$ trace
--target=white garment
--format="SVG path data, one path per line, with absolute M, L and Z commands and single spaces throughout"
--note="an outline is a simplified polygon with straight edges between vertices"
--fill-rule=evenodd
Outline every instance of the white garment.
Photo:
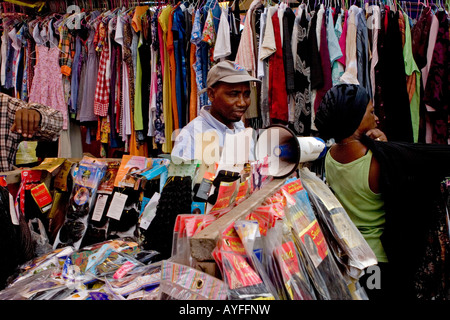
M 278 5 L 274 5 L 276 6 L 270 7 L 268 9 L 266 21 L 266 25 L 263 42 L 262 45 L 260 55 L 260 60 L 263 60 L 267 58 L 276 52 L 277 48 L 276 47 L 274 31 L 273 27 L 272 18 L 273 14 L 277 11 L 278 7 Z
M 378 34 L 381 27 L 381 20 L 380 7 L 375 5 L 368 8 L 371 10 L 372 14 L 370 18 L 371 23 L 367 23 L 368 27 L 372 32 L 372 56 L 370 70 L 370 75 L 372 92 L 373 102 L 375 105 L 375 88 L 376 90 L 375 81 L 375 68 L 379 60 L 378 51 L 377 49 L 378 45 Z
M 123 46 L 123 27 L 124 21 L 123 23 L 121 12 L 120 14 L 120 10 L 117 16 L 116 31 L 116 32 L 114 40 L 119 44 L 122 46 Z
M 286 3 L 282 2 L 281 2 L 278 8 L 278 12 L 279 26 L 280 32 L 281 44 L 283 47 L 283 18 L 285 10 L 287 7 Z
M 217 34 L 213 57 L 215 61 L 222 60 L 231 54 L 230 30 L 230 27 L 228 21 L 228 7 L 221 7 L 221 14 Z
M 356 19 L 356 10 L 350 10 L 349 11 L 347 31 L 346 46 L 346 68 L 344 73 L 341 77 L 340 80 L 345 83 L 354 84 L 359 84 L 357 77 L 357 67 L 356 44 L 356 33 L 357 33 L 355 21 Z
M 127 135 L 131 135 L 131 123 L 130 104 L 129 87 L 128 72 L 128 68 L 126 64 L 124 62 L 123 67 L 123 77 L 122 88 L 123 96 L 122 94 L 123 99 L 122 100 L 123 106 L 122 111 L 123 109 L 123 123 L 122 140 L 126 142 L 127 136 Z
M 7 41 L 8 35 L 5 33 L 3 33 L 1 37 L 1 42 L 2 40 L 1 47 L 1 58 L 2 56 L 1 65 L 1 75 L 0 82 L 1 80 L 1 85 L 4 86 L 6 81 L 6 65 L 7 59 L 6 55 L 7 49 Z
M 317 44 L 319 52 L 320 52 L 320 46 L 321 32 L 323 17 L 325 12 L 323 3 L 321 4 L 317 14 L 317 18 L 316 31 Z
M 261 49 L 265 32 L 266 21 L 267 17 L 267 7 L 265 7 L 263 12 L 260 17 L 260 29 L 259 46 L 258 50 L 257 69 L 257 76 L 259 79 L 263 79 L 265 75 L 264 68 L 264 63 L 262 59 L 260 58 L 261 56 Z

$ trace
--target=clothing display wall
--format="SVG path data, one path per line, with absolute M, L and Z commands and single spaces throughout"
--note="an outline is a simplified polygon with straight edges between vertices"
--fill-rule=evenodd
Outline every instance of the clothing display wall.
M 247 124 L 257 129 L 276 123 L 288 124 L 298 135 L 315 135 L 314 114 L 325 92 L 333 85 L 343 82 L 362 84 L 371 95 L 382 128 L 390 140 L 448 144 L 448 108 L 449 76 L 448 57 L 449 27 L 447 11 L 434 5 L 421 7 L 418 13 L 408 12 L 407 6 L 366 3 L 362 6 L 339 4 L 329 6 L 319 3 L 314 9 L 302 3 L 293 8 L 287 3 L 271 4 L 257 0 L 252 1 L 246 11 L 240 11 L 239 5 L 208 0 L 202 3 L 177 2 L 93 10 L 80 8 L 81 12 L 51 12 L 37 15 L 9 12 L 2 12 L 1 63 L 1 89 L 26 101 L 43 103 L 61 111 L 64 117 L 64 129 L 61 135 L 59 156 L 71 156 L 71 150 L 81 137 L 84 151 L 93 146 L 97 156 L 107 156 L 117 149 L 133 155 L 147 155 L 153 152 L 170 153 L 173 147 L 172 134 L 197 116 L 202 107 L 209 104 L 207 94 L 196 94 L 206 87 L 206 77 L 211 66 L 223 59 L 234 60 L 263 82 L 252 87 L 252 102 L 245 115 Z M 74 140 L 76 126 L 83 128 Z

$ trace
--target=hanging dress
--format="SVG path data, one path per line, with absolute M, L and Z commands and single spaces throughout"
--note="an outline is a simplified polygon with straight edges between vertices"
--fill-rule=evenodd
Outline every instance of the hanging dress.
M 61 112 L 63 116 L 63 130 L 67 130 L 68 126 L 68 114 L 64 96 L 62 77 L 59 64 L 59 55 L 60 51 L 57 46 L 49 48 L 42 45 L 37 45 L 36 50 L 38 54 L 38 60 L 35 66 L 33 82 L 29 96 L 29 102 L 34 102 L 49 106 Z

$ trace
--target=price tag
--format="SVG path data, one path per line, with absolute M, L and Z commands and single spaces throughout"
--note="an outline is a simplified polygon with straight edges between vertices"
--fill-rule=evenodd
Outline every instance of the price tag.
M 128 195 L 123 194 L 118 192 L 115 192 L 108 211 L 107 216 L 114 219 L 119 220 L 120 220 Z
M 105 208 L 108 197 L 108 196 L 103 194 L 99 194 L 97 198 L 97 199 L 93 213 L 92 220 L 96 221 L 100 221 L 102 217 L 104 209 Z

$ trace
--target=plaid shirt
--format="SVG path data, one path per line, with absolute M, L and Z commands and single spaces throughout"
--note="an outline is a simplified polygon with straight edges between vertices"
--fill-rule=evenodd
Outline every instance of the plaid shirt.
M 36 110 L 41 114 L 41 119 L 40 126 L 33 138 L 35 140 L 42 140 L 55 141 L 58 137 L 63 125 L 63 116 L 60 112 L 47 106 L 35 103 L 27 103 L 21 100 L 14 98 L 3 93 L 0 93 L 0 172 L 4 172 L 13 170 L 13 163 L 14 165 L 18 146 L 22 140 L 22 136 L 15 132 L 11 132 L 10 129 L 14 122 L 16 111 L 23 108 L 28 108 Z
M 72 65 L 73 59 L 73 37 L 69 30 L 67 26 L 64 25 L 59 28 L 60 33 L 60 37 L 59 48 L 61 51 L 59 62 L 61 67 L 61 71 L 63 75 L 70 76 L 71 72 Z
M 98 116 L 103 117 L 107 116 L 108 112 L 109 103 L 110 87 L 110 82 L 107 76 L 106 72 L 109 61 L 109 48 L 107 42 L 107 33 L 104 29 L 100 34 L 102 35 L 101 41 L 103 44 L 101 48 L 101 53 L 100 57 L 96 88 L 95 92 L 94 105 L 94 114 Z M 99 27 L 103 29 L 105 28 L 103 21 Z

